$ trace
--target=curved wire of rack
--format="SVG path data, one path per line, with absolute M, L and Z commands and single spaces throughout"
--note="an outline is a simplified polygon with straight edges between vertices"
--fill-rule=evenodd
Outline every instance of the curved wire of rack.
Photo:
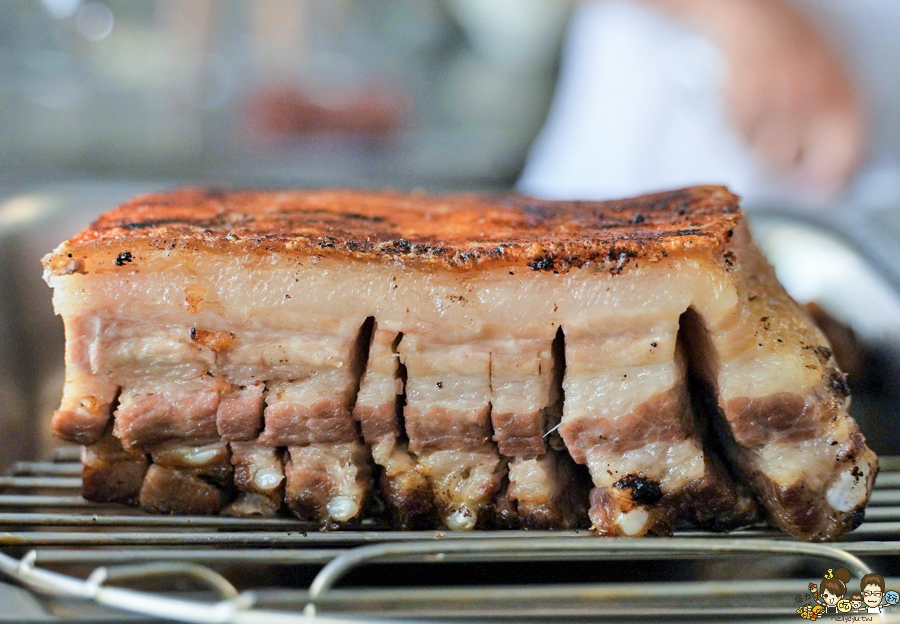
M 831 546 L 790 541 L 693 538 L 654 538 L 643 540 L 621 538 L 584 540 L 570 537 L 542 537 L 526 540 L 500 538 L 490 540 L 372 544 L 355 548 L 337 556 L 321 569 L 308 590 L 310 602 L 304 614 L 297 614 L 254 609 L 255 595 L 252 591 L 239 593 L 227 579 L 207 567 L 179 562 L 170 562 L 98 568 L 84 580 L 35 567 L 37 552 L 33 550 L 19 560 L 0 553 L 0 571 L 40 593 L 91 600 L 105 606 L 146 615 L 164 614 L 169 619 L 200 624 L 271 624 L 307 622 L 313 619 L 324 622 L 345 622 L 332 617 L 316 618 L 315 604 L 324 598 L 340 579 L 358 566 L 381 561 L 448 561 L 463 555 L 477 554 L 495 559 L 555 559 L 570 553 L 594 559 L 622 557 L 714 557 L 726 554 L 769 554 L 798 555 L 823 558 L 847 567 L 854 576 L 861 577 L 871 572 L 871 568 L 854 555 Z M 135 590 L 107 586 L 106 582 L 146 580 L 158 576 L 191 578 L 216 593 L 221 599 L 214 603 L 177 599 Z M 680 583 L 667 588 L 671 595 L 692 596 L 707 593 L 703 584 Z M 735 586 L 732 591 L 746 591 Z

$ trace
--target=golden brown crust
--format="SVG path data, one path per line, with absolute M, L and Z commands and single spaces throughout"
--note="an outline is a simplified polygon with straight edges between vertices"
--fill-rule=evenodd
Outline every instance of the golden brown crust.
M 514 195 L 463 195 L 441 196 L 384 191 L 374 192 L 348 190 L 223 191 L 188 188 L 138 197 L 99 218 L 94 224 L 60 247 L 44 261 L 53 272 L 74 272 L 72 253 L 80 248 L 118 249 L 114 261 L 121 267 L 132 261 L 126 243 L 140 241 L 159 250 L 202 249 L 234 253 L 295 253 L 429 265 L 441 268 L 472 268 L 490 265 L 518 265 L 539 271 L 559 271 L 592 263 L 618 273 L 632 259 L 656 261 L 669 255 L 712 249 L 727 242 L 741 216 L 737 197 L 720 186 L 700 186 L 622 200 L 602 202 L 555 202 Z

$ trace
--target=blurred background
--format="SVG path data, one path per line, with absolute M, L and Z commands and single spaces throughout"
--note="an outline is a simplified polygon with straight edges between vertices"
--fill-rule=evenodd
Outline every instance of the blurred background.
M 268 187 L 329 185 L 520 192 L 551 198 L 604 199 L 699 183 L 724 183 L 742 195 L 757 237 L 791 294 L 815 305 L 855 386 L 855 410 L 875 450 L 900 453 L 900 437 L 890 424 L 900 415 L 900 28 L 900 3 L 878 0 L 398 0 L 8 0 L 0 10 L 0 421 L 8 435 L 0 438 L 0 466 L 44 452 L 43 424 L 60 396 L 63 336 L 40 275 L 39 258 L 102 211 L 139 192 L 182 184 Z
M 704 181 L 727 183 L 750 200 L 785 200 L 811 206 L 855 195 L 871 204 L 900 191 L 900 6 L 879 0 L 587 0 L 12 0 L 4 3 L 0 43 L 0 181 L 12 185 L 28 179 L 147 178 L 251 184 L 339 184 L 457 189 L 505 189 L 517 184 L 532 194 L 600 198 Z
M 330 184 L 443 188 L 502 188 L 512 186 L 521 170 L 528 147 L 542 125 L 552 94 L 559 48 L 570 7 L 565 1 L 505 0 L 484 3 L 477 0 L 162 0 L 152 1 L 15 0 L 5 4 L 0 33 L 0 162 L 3 178 L 16 181 L 24 175 L 60 178 L 92 176 L 211 180 L 260 185 Z

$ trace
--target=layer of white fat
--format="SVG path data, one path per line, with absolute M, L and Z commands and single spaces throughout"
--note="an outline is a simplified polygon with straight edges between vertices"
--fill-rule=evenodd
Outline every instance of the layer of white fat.
M 614 325 L 621 331 L 630 331 L 632 323 L 644 328 L 651 317 L 667 323 L 692 304 L 715 315 L 719 307 L 735 305 L 736 299 L 727 274 L 711 261 L 673 257 L 654 264 L 639 264 L 616 276 L 589 266 L 559 274 L 504 267 L 472 271 L 415 269 L 392 264 L 281 255 L 244 256 L 190 252 L 159 252 L 134 246 L 136 271 L 113 270 L 51 277 L 56 310 L 65 316 L 92 314 L 214 331 L 235 331 L 238 342 L 242 331 L 262 329 L 291 332 L 306 330 L 325 336 L 341 335 L 345 324 L 357 329 L 370 315 L 385 329 L 426 336 L 448 344 L 461 344 L 483 339 L 544 338 L 549 328 L 561 325 L 569 331 Z M 204 293 L 202 306 L 186 305 L 186 290 L 197 287 Z
M 822 371 L 819 361 L 812 365 L 807 355 L 794 350 L 776 349 L 768 341 L 759 346 L 757 342 L 738 358 L 723 363 L 718 376 L 719 389 L 721 400 L 726 401 L 735 397 L 762 397 L 778 393 L 805 394 L 821 383 Z
M 822 383 L 823 363 L 815 347 L 826 344 L 826 339 L 797 304 L 784 291 L 764 257 L 753 245 L 740 244 L 735 247 L 737 268 L 734 273 L 740 283 L 734 284 L 746 298 L 743 306 L 736 307 L 719 317 L 711 317 L 704 309 L 698 309 L 710 333 L 713 352 L 704 359 L 717 363 L 716 382 L 723 402 L 735 397 L 757 397 L 782 392 L 803 393 Z M 746 237 L 746 232 L 740 231 L 738 237 Z
M 789 487 L 799 485 L 812 494 L 824 492 L 827 505 L 839 512 L 849 512 L 864 504 L 872 487 L 873 473 L 877 460 L 870 449 L 858 453 L 853 461 L 845 461 L 841 459 L 854 444 L 849 418 L 842 418 L 823 425 L 823 434 L 808 440 L 771 443 L 750 449 L 737 448 L 738 457 L 748 471 L 761 473 L 777 487 Z
M 552 386 L 553 376 L 553 363 L 550 349 L 556 330 L 548 326 L 548 334 L 543 340 L 527 339 L 498 341 L 491 345 L 490 375 L 492 411 L 502 414 L 527 414 L 538 412 L 554 403 L 557 399 L 557 389 Z
M 120 408 L 134 401 L 150 397 L 154 397 L 160 401 L 165 402 L 193 399 L 202 400 L 201 394 L 216 391 L 218 387 L 214 378 L 204 375 L 193 379 L 174 381 L 150 377 L 144 379 L 139 386 L 124 386 L 117 400 Z
M 302 378 L 318 371 L 341 370 L 347 371 L 351 368 L 353 345 L 363 320 L 354 318 L 334 328 L 339 333 L 327 334 L 321 330 L 301 329 L 296 330 L 244 329 L 236 332 L 232 344 L 219 355 L 218 362 L 222 372 L 229 381 L 245 385 L 254 381 L 287 380 Z
M 555 452 L 549 451 L 545 454 L 536 458 L 527 458 L 517 457 L 512 459 L 509 464 L 509 484 L 507 492 L 509 497 L 522 503 L 535 504 L 549 504 L 560 487 L 571 487 L 572 484 L 559 484 Z
M 596 446 L 588 451 L 588 465 L 594 485 L 598 487 L 613 487 L 615 483 L 629 475 L 639 474 L 648 479 L 658 482 L 663 493 L 671 493 L 704 476 L 705 472 L 704 453 L 698 440 L 686 439 L 679 441 L 652 442 L 641 447 L 623 452 L 612 452 L 601 446 Z
M 579 419 L 592 419 L 598 417 L 613 418 L 633 412 L 648 400 L 675 387 L 678 380 L 677 369 L 673 361 L 648 366 L 621 368 L 611 372 L 589 371 L 567 369 L 564 384 L 565 397 L 563 422 L 567 422 Z
M 485 425 L 487 425 L 487 412 L 491 396 L 490 383 L 490 353 L 484 350 L 484 346 L 476 343 L 458 345 L 430 344 L 417 336 L 404 336 L 399 346 L 400 358 L 407 368 L 406 391 L 406 407 L 425 411 L 431 408 L 440 408 L 448 410 L 482 414 Z
M 591 327 L 577 331 L 564 329 L 566 337 L 566 370 L 563 382 L 565 395 L 563 422 L 568 423 L 582 419 L 590 420 L 600 417 L 613 419 L 633 411 L 646 401 L 683 383 L 683 371 L 675 364 L 675 351 L 679 312 L 671 309 L 672 315 L 663 319 L 645 316 L 645 326 L 637 328 L 632 320 L 632 330 L 623 332 L 613 323 L 600 327 Z
M 861 457 L 855 464 L 840 471 L 829 486 L 826 492 L 826 499 L 830 506 L 839 512 L 849 512 L 863 505 L 866 501 L 872 485 L 873 475 L 877 461 L 873 453 L 870 451 Z
M 494 476 L 500 465 L 499 455 L 491 447 L 480 451 L 462 450 L 428 451 L 418 454 L 419 470 L 426 475 L 436 498 L 442 504 L 438 506 L 443 510 L 442 519 L 449 529 L 470 529 L 476 525 L 480 513 L 489 501 L 496 488 L 498 478 Z
M 649 528 L 650 518 L 649 512 L 645 509 L 639 507 L 626 511 L 620 512 L 617 516 L 614 522 L 619 534 L 628 537 L 644 535 Z
M 194 446 L 181 446 L 155 451 L 151 454 L 154 462 L 164 466 L 175 468 L 199 468 L 212 465 L 226 460 L 228 455 L 227 445 L 223 442 L 204 445 Z
M 840 457 L 845 454 L 853 444 L 852 436 L 853 428 L 848 418 L 841 418 L 835 421 L 821 423 L 821 434 L 812 438 L 799 441 L 793 440 L 777 441 L 750 449 L 740 449 L 745 458 L 749 459 L 753 466 L 761 471 L 777 486 L 789 486 L 802 482 L 806 488 L 817 490 L 825 486 L 834 473 L 834 468 L 840 463 Z
M 288 452 L 291 462 L 308 470 L 327 474 L 332 481 L 326 509 L 331 519 L 337 522 L 344 522 L 359 514 L 367 489 L 363 474 L 367 472 L 364 448 L 357 441 L 347 443 L 315 444 L 288 447 Z
M 202 376 L 215 369 L 215 353 L 191 339 L 189 326 L 179 325 L 162 325 L 149 322 L 105 319 L 101 322 L 102 330 L 90 346 L 90 360 L 92 371 L 102 378 L 118 385 L 128 387 L 145 385 L 148 379 L 164 382 L 193 379 Z
M 308 407 L 325 400 L 338 399 L 344 404 L 348 404 L 352 398 L 355 387 L 355 379 L 349 368 L 315 371 L 295 380 L 289 381 L 273 381 L 267 384 L 266 405 L 271 406 L 280 403 Z

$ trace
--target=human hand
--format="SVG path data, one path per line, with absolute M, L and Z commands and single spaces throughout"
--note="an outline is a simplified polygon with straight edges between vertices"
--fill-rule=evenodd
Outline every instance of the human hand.
M 682 17 L 695 25 L 719 47 L 727 61 L 727 74 L 723 88 L 725 106 L 736 129 L 766 167 L 784 176 L 790 182 L 819 196 L 833 195 L 847 183 L 860 165 L 865 147 L 865 118 L 860 100 L 845 67 L 830 50 L 810 19 L 782 0 L 652 0 L 652 4 Z

